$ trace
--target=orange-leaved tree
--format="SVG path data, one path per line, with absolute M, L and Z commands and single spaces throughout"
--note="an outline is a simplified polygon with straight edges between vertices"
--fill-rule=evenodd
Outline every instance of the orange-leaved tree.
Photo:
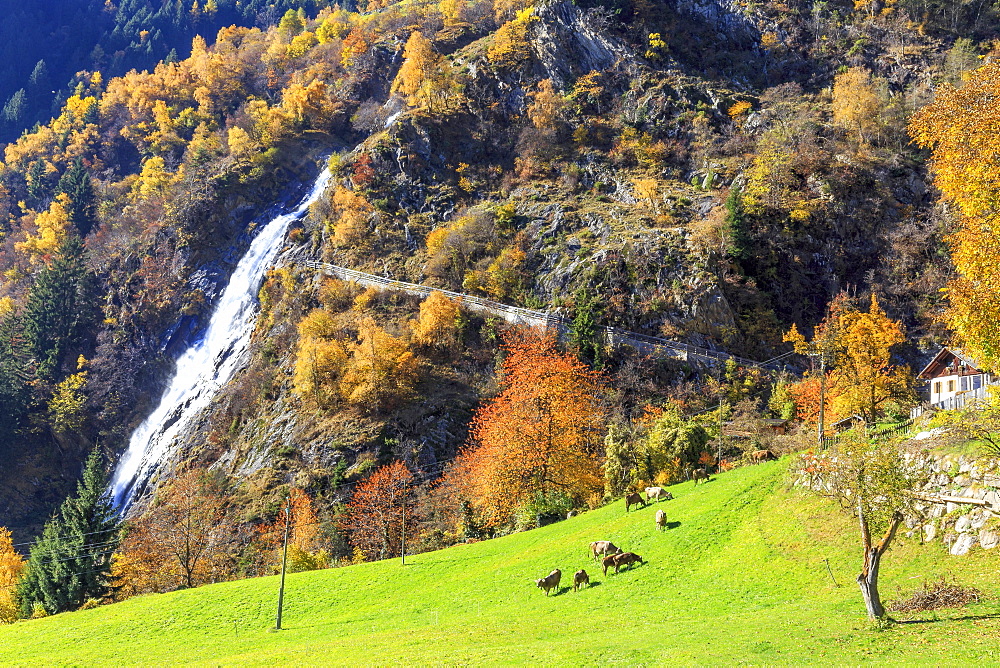
M 505 358 L 502 365 L 500 394 L 479 408 L 471 423 L 471 443 L 449 475 L 464 478 L 470 501 L 488 525 L 498 526 L 511 520 L 517 507 L 550 492 L 562 493 L 577 502 L 585 501 L 603 491 L 601 468 L 603 418 L 600 376 L 578 360 L 577 356 L 557 350 L 554 334 L 518 329 L 504 333 Z
M 368 478 L 357 486 L 340 521 L 341 528 L 348 532 L 349 542 L 356 551 L 360 551 L 367 560 L 378 560 L 400 554 L 404 514 L 412 513 L 413 476 L 404 463 L 397 460 L 391 464 L 380 467 Z
M 958 228 L 949 238 L 953 259 L 958 275 L 948 286 L 949 307 L 947 322 L 961 338 L 967 351 L 986 367 L 995 371 L 1000 369 L 1000 210 L 1000 171 L 996 157 L 1000 152 L 1000 106 L 996 103 L 1000 92 L 1000 62 L 992 62 L 971 73 L 963 86 L 957 89 L 945 84 L 936 93 L 935 100 L 913 115 L 909 130 L 916 144 L 932 150 L 931 168 L 935 184 L 958 217 Z
M 12 543 L 11 532 L 4 527 L 0 527 L 0 624 L 11 623 L 17 620 L 18 614 L 18 607 L 16 599 L 16 588 L 25 564 L 23 557 L 15 551 Z
M 157 578 L 165 576 L 176 586 L 192 587 L 209 582 L 224 579 L 231 574 L 229 549 L 234 536 L 224 517 L 225 500 L 206 471 L 192 469 L 178 475 L 159 490 L 153 505 L 147 513 L 138 520 L 136 530 L 140 537 L 136 549 L 149 568 L 156 566 Z
M 814 374 L 806 377 L 799 381 L 788 385 L 788 390 L 794 403 L 797 419 L 809 424 L 815 424 L 819 417 L 821 395 L 825 396 L 825 402 L 824 411 L 827 422 L 835 420 L 840 416 L 833 411 L 833 401 L 836 395 L 836 389 L 828 384 L 824 392 L 821 386 L 821 380 L 818 375 Z
M 329 563 L 329 554 L 323 547 L 320 538 L 320 524 L 312 498 L 303 490 L 294 487 L 289 494 L 287 516 L 283 507 L 274 522 L 259 529 L 256 541 L 263 553 L 264 560 L 268 562 L 263 570 L 274 570 L 280 567 L 286 521 L 288 525 L 288 572 L 296 572 L 314 570 L 327 567 Z

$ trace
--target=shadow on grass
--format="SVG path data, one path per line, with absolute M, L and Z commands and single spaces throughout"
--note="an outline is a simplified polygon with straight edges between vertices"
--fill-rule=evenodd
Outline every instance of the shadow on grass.
M 969 621 L 973 621 L 995 619 L 1000 619 L 1000 613 L 990 613 L 992 614 L 971 615 L 967 615 L 956 617 L 943 617 L 931 619 L 894 620 L 896 624 L 903 625 L 930 624 L 935 624 L 951 622 Z
M 646 561 L 641 563 L 634 563 L 627 566 L 616 572 L 611 569 L 610 568 L 607 577 L 610 577 L 613 573 L 615 575 L 631 571 L 637 568 L 647 565 L 650 562 Z

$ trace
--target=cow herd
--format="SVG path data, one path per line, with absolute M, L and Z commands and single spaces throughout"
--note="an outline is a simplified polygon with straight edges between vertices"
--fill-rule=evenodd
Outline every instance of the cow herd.
M 640 556 L 632 552 L 625 552 L 610 541 L 603 540 L 589 543 L 590 558 L 596 561 L 599 557 L 605 577 L 609 568 L 613 567 L 616 574 L 623 568 L 630 570 L 634 563 L 646 564 Z M 639 493 L 633 493 L 626 496 L 626 513 L 632 505 L 645 506 L 649 500 L 672 500 L 672 494 L 660 487 L 646 487 L 645 492 L 645 501 Z M 544 591 L 547 597 L 551 590 L 558 591 L 561 575 L 560 569 L 554 569 L 548 576 L 535 580 L 536 586 Z M 590 586 L 589 576 L 585 569 L 581 569 L 574 574 L 573 591 L 577 591 L 585 585 Z M 658 508 L 655 515 L 656 526 L 661 531 L 667 528 L 666 513 Z

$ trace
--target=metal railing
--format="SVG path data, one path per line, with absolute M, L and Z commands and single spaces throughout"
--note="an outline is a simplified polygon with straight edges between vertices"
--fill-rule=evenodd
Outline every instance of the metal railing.
M 978 388 L 959 393 L 942 401 L 917 406 L 912 408 L 910 414 L 912 420 L 922 415 L 929 408 L 944 410 L 961 410 L 972 404 L 983 400 L 989 398 L 989 388 L 998 383 L 989 383 Z
M 405 292 L 413 295 L 426 296 L 435 291 L 454 299 L 467 308 L 500 316 L 506 321 L 517 324 L 532 324 L 555 328 L 561 334 L 570 331 L 570 323 L 565 319 L 547 312 L 523 308 L 449 290 L 395 280 L 335 265 L 307 260 L 304 265 L 344 280 L 352 281 L 365 286 Z M 613 327 L 606 327 L 601 331 L 610 348 L 619 343 L 624 343 L 638 350 L 652 350 L 665 353 L 683 360 L 699 360 L 711 363 L 725 362 L 731 360 L 744 367 L 754 367 L 778 370 L 784 367 L 777 363 L 795 353 L 789 352 L 763 362 L 759 362 L 717 351 Z

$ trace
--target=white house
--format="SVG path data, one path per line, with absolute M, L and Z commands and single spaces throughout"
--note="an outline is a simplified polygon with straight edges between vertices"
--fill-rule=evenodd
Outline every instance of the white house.
M 934 406 L 944 408 L 958 408 L 968 399 L 986 397 L 985 388 L 993 382 L 990 374 L 979 369 L 976 363 L 960 350 L 951 348 L 942 348 L 940 352 L 930 361 L 917 376 L 929 382 L 929 403 Z

